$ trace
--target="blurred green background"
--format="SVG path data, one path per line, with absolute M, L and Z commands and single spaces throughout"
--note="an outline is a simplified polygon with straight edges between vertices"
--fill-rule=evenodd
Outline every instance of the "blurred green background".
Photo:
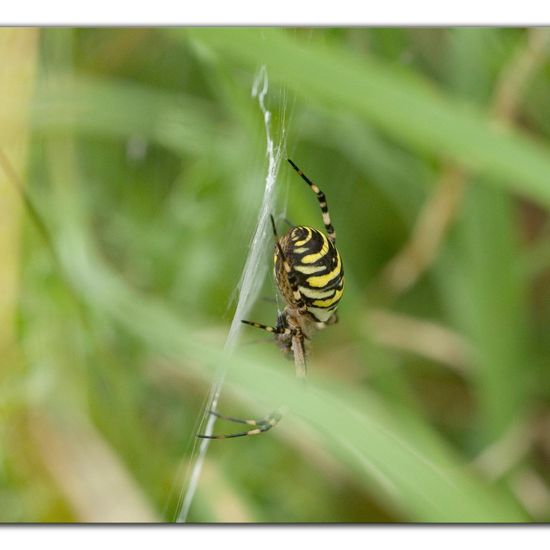
M 483 28 L 195 29 L 18 29 L 0 29 L 0 316 L 0 522 L 174 521 L 196 455 L 196 435 L 216 371 L 228 369 L 219 410 L 238 416 L 261 416 L 283 401 L 293 412 L 266 435 L 211 443 L 188 520 L 195 522 L 542 522 L 550 521 L 550 144 L 550 38 L 548 29 Z M 261 205 L 267 161 L 263 117 L 250 91 L 257 71 L 265 63 L 270 81 L 267 103 L 275 135 L 286 132 L 286 152 L 327 194 L 347 279 L 338 325 L 314 336 L 307 391 L 296 386 L 292 371 L 268 337 L 246 329 L 233 356 L 221 352 L 234 310 L 234 296 Z M 285 162 L 279 171 L 279 208 L 294 223 L 322 227 L 317 203 Z M 267 324 L 276 321 L 275 284 L 270 275 L 250 318 Z M 235 426 L 219 423 L 215 432 L 230 432 Z

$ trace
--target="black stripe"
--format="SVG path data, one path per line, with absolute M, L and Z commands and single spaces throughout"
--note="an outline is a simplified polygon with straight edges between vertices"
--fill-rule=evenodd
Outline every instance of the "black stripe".
M 290 243 L 290 247 L 286 250 L 295 258 L 300 258 L 307 255 L 318 253 L 321 251 L 324 244 L 324 241 L 320 232 L 312 228 L 309 228 L 311 232 L 311 237 L 308 242 L 303 245 L 298 246 L 294 243 Z M 297 253 L 295 252 L 296 248 L 305 248 L 305 252 Z M 307 234 L 307 231 L 304 228 L 304 239 Z M 299 261 L 293 263 L 301 263 Z

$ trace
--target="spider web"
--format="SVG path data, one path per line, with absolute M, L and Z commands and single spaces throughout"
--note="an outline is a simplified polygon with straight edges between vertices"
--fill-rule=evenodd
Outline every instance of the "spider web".
M 236 308 L 224 347 L 226 353 L 231 353 L 237 345 L 242 325 L 241 320 L 247 316 L 258 297 L 269 266 L 265 260 L 265 251 L 272 246 L 272 235 L 269 217 L 274 210 L 276 198 L 276 182 L 285 140 L 284 120 L 286 108 L 286 96 L 282 101 L 282 119 L 280 137 L 276 143 L 272 136 L 272 116 L 266 105 L 266 99 L 269 89 L 269 83 L 267 69 L 264 64 L 259 70 L 255 77 L 252 89 L 252 97 L 257 99 L 264 121 L 266 140 L 266 154 L 268 161 L 263 198 L 254 235 L 251 242 L 248 255 L 236 290 L 238 295 Z M 187 486 L 182 489 L 180 500 L 181 505 L 176 522 L 185 524 L 197 489 L 208 448 L 211 440 L 201 439 L 194 449 Z M 216 418 L 207 411 L 216 411 L 221 393 L 225 376 L 225 369 L 221 367 L 210 390 L 200 424 L 206 423 L 203 431 L 204 435 L 212 435 Z

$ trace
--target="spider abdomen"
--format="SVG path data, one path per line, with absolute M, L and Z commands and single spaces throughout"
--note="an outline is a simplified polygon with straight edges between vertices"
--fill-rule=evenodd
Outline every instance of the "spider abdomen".
M 279 241 L 285 259 L 290 269 L 286 270 L 277 247 L 275 254 L 275 274 L 278 287 L 286 302 L 291 305 L 298 305 L 296 296 L 292 289 L 293 283 L 298 289 L 301 300 L 307 312 L 318 322 L 328 322 L 334 314 L 343 293 L 344 273 L 341 258 L 336 248 L 324 233 L 307 226 L 298 226 L 289 230 Z

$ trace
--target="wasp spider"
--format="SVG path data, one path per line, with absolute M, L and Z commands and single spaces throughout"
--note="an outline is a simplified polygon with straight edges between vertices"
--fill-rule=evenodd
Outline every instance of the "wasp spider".
M 295 361 L 297 378 L 305 378 L 306 368 L 307 343 L 314 332 L 337 322 L 336 310 L 343 293 L 344 281 L 344 272 L 341 257 L 335 246 L 336 236 L 331 221 L 325 194 L 288 158 L 290 164 L 298 174 L 310 187 L 316 195 L 321 211 L 326 234 L 309 226 L 298 226 L 290 228 L 284 236 L 278 237 L 273 216 L 271 220 L 275 240 L 274 263 L 274 273 L 278 289 L 285 303 L 284 310 L 278 314 L 276 325 L 272 326 L 244 320 L 242 322 L 273 334 L 278 344 L 285 354 Z M 226 435 L 198 436 L 205 438 L 220 439 L 260 434 L 270 429 L 278 423 L 282 416 L 281 412 L 272 413 L 263 419 L 253 420 L 246 420 L 225 416 L 213 411 L 214 416 L 227 420 L 252 426 L 250 430 Z

